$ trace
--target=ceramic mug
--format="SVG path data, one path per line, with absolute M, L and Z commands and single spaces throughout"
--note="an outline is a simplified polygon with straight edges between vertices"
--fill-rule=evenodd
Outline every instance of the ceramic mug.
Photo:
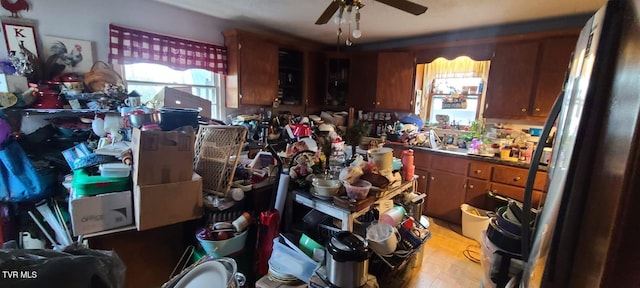
M 128 97 L 128 98 L 124 100 L 124 102 L 127 106 L 132 107 L 137 107 L 141 106 L 141 98 L 139 97 Z

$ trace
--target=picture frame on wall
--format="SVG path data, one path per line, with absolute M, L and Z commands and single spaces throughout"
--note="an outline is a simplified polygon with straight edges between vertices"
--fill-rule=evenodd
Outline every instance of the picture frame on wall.
M 29 21 L 23 18 L 11 18 L 1 17 L 2 24 L 2 28 L 8 53 L 15 51 L 16 54 L 23 51 L 21 49 L 21 45 L 26 50 L 39 58 L 39 54 L 37 34 L 35 21 Z
M 43 47 L 43 59 L 47 66 L 56 70 L 60 70 L 60 73 L 76 73 L 81 75 L 90 71 L 95 61 L 93 53 L 93 42 L 91 41 L 52 36 L 46 35 L 42 37 Z

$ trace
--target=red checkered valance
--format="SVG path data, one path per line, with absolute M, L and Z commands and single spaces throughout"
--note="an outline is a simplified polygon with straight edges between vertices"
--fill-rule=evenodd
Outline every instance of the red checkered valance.
M 109 26 L 110 32 L 109 61 L 114 64 L 152 63 L 164 65 L 177 70 L 182 70 L 198 68 L 207 70 L 217 73 L 226 74 L 227 70 L 227 51 L 225 47 L 221 46 L 158 34 L 132 29 L 122 27 L 111 24 Z

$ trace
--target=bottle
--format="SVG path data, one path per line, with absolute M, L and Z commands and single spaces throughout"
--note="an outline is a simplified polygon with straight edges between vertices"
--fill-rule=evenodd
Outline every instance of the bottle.
M 404 179 L 407 181 L 412 180 L 414 175 L 415 170 L 414 161 L 414 152 L 411 148 L 402 152 L 402 160 Z

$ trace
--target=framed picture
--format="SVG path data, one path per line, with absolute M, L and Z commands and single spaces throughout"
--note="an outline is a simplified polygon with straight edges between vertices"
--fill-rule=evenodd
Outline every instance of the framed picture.
M 37 57 L 39 57 L 36 33 L 35 23 L 25 22 L 27 21 L 9 20 L 3 17 L 2 20 L 2 29 L 4 34 L 8 52 L 11 53 L 13 50 L 17 53 L 21 52 L 21 45 L 25 49 L 32 53 Z
M 51 36 L 43 36 L 43 61 L 49 65 L 54 65 L 57 67 L 50 67 L 60 71 L 60 73 L 77 73 L 81 75 L 90 71 L 93 64 L 94 64 L 93 47 L 93 43 L 90 41 L 66 38 Z

